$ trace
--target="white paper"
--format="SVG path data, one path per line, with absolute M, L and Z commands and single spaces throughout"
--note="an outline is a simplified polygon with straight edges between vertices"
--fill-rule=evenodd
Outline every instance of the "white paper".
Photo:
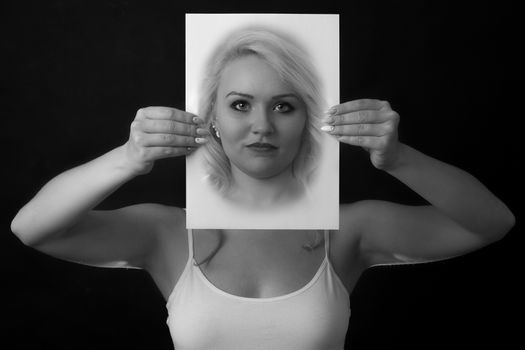
M 206 228 L 221 229 L 339 229 L 339 143 L 329 135 L 323 135 L 321 148 L 323 156 L 318 161 L 319 174 L 314 182 L 308 184 L 308 194 L 282 207 L 276 208 L 254 209 L 229 201 L 207 182 L 206 162 L 200 150 L 187 157 L 186 166 L 186 196 L 187 228 L 202 229 Z M 294 38 L 308 52 L 321 81 L 323 96 L 328 107 L 339 103 L 339 15 L 273 14 L 186 14 L 186 110 L 196 114 L 198 109 L 199 89 L 205 64 L 211 52 L 225 35 L 238 28 L 257 25 L 280 31 Z

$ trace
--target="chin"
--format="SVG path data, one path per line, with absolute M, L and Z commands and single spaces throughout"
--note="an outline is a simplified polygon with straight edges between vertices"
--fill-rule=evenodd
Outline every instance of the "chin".
M 284 168 L 280 168 L 270 167 L 272 168 L 266 167 L 259 167 L 255 168 L 246 168 L 242 169 L 243 172 L 253 178 L 259 179 L 261 180 L 270 179 L 275 177 L 283 173 L 288 167 Z

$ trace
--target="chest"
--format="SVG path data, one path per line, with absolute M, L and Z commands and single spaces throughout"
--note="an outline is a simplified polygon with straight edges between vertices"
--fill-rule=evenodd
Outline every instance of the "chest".
M 245 297 L 260 298 L 280 296 L 299 290 L 311 281 L 321 266 L 325 257 L 324 237 L 320 238 L 311 232 L 292 231 L 288 236 L 276 236 L 271 234 L 255 236 L 244 236 L 245 240 L 234 235 L 219 235 L 215 232 L 194 230 L 192 237 L 192 253 L 199 270 L 206 279 L 215 287 L 229 294 Z M 157 256 L 149 271 L 162 294 L 167 299 L 181 275 L 189 258 L 189 240 L 174 242 L 168 240 L 162 243 L 162 251 Z M 328 257 L 334 271 L 350 294 L 363 270 L 358 258 L 357 244 L 351 243 L 355 240 L 345 240 L 338 231 L 330 231 Z M 303 249 L 305 244 L 315 246 L 313 250 Z M 189 237 L 185 232 L 184 237 Z
M 204 232 L 195 232 L 193 236 L 193 249 L 195 261 L 199 264 L 197 268 L 213 286 L 229 294 L 237 296 L 252 298 L 269 298 L 288 294 L 298 290 L 308 284 L 319 271 L 325 259 L 324 243 L 320 240 L 314 249 L 305 249 L 303 245 L 315 243 L 319 233 L 311 232 L 258 232 L 254 233 L 238 232 L 221 232 L 222 236 L 214 235 Z

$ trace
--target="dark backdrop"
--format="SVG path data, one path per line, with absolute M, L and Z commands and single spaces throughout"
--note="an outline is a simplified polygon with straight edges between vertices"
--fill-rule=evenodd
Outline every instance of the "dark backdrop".
M 517 10 L 506 3 L 478 1 L 470 5 L 439 1 L 324 1 L 315 5 L 291 5 L 278 0 L 236 5 L 219 2 L 209 5 L 191 1 L 54 1 L 2 1 L 3 70 L 2 75 L 2 111 L 4 210 L 0 240 L 2 306 L 0 347 L 8 349 L 172 349 L 163 299 L 146 273 L 139 271 L 93 268 L 60 261 L 23 246 L 11 233 L 8 225 L 18 209 L 31 198 L 43 184 L 58 173 L 93 158 L 125 142 L 129 125 L 137 109 L 149 105 L 184 106 L 184 13 L 189 12 L 248 12 L 339 13 L 341 29 L 341 100 L 367 97 L 386 99 L 401 116 L 400 134 L 402 141 L 426 153 L 471 172 L 507 203 L 517 216 L 518 224 L 504 240 L 467 256 L 436 263 L 398 267 L 374 268 L 366 272 L 352 295 L 352 317 L 346 345 L 355 349 L 422 349 L 475 348 L 484 344 L 500 350 L 519 340 L 522 292 L 519 288 L 519 199 L 520 130 L 516 124 L 522 116 L 520 65 L 517 48 L 523 44 L 518 32 Z M 341 145 L 341 199 L 345 202 L 368 198 L 392 200 L 410 204 L 424 203 L 418 196 L 386 174 L 371 168 L 365 152 Z M 99 207 L 113 208 L 140 202 L 157 202 L 184 207 L 184 159 L 160 160 L 151 174 L 132 180 Z

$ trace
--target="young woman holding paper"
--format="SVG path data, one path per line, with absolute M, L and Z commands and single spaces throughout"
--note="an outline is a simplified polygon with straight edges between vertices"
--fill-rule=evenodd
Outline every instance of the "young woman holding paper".
M 236 47 L 236 55 L 224 55 L 208 106 L 212 114 L 198 116 L 170 107 L 149 107 L 139 109 L 132 123 L 129 140 L 123 145 L 90 162 L 65 172 L 52 179 L 17 215 L 12 222 L 12 231 L 26 244 L 55 257 L 95 266 L 140 268 L 149 272 L 167 301 L 169 316 L 168 323 L 176 349 L 343 349 L 350 314 L 349 296 L 363 271 L 372 265 L 423 262 L 450 258 L 478 249 L 502 238 L 514 224 L 514 216 L 505 205 L 470 174 L 423 154 L 398 140 L 397 129 L 400 117 L 385 100 L 361 99 L 330 107 L 320 124 L 311 120 L 322 116 L 311 112 L 300 91 L 282 77 L 263 53 L 248 46 Z M 155 204 L 141 204 L 110 211 L 97 211 L 92 209 L 124 183 L 149 172 L 157 159 L 189 155 L 198 147 L 214 143 L 222 146 L 227 159 L 232 183 L 248 189 L 261 189 L 248 199 L 274 200 L 282 194 L 293 197 L 298 189 L 290 186 L 293 166 L 303 147 L 307 125 L 315 125 L 341 142 L 367 149 L 373 166 L 394 176 L 429 201 L 428 206 L 408 206 L 383 201 L 367 200 L 340 206 L 340 227 L 339 231 L 219 230 L 186 230 L 184 209 Z M 262 39 L 275 34 L 261 32 L 257 44 L 264 42 L 268 50 L 283 53 Z M 281 56 L 283 62 L 297 57 Z M 243 195 L 244 191 L 233 192 L 233 196 Z

